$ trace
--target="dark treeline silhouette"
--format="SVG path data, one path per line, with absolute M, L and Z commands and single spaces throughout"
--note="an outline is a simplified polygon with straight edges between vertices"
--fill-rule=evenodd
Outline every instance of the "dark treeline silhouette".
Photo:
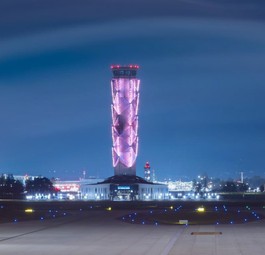
M 13 174 L 5 175 L 2 174 L 0 178 L 0 198 L 7 198 L 16 199 L 23 198 L 24 189 L 23 184 L 19 181 L 14 179 Z
M 244 192 L 248 190 L 249 186 L 247 184 L 243 183 L 238 183 L 231 181 L 227 181 L 227 183 L 226 181 L 220 190 L 222 192 Z
M 32 180 L 27 180 L 26 183 L 25 189 L 27 193 L 33 195 L 37 193 L 42 194 L 47 194 L 55 192 L 55 189 L 52 182 L 47 178 L 45 177 L 38 177 L 40 178 L 35 178 Z
M 11 174 L 5 175 L 7 174 L 2 174 L 0 177 L 0 199 L 21 199 L 25 198 L 25 195 L 28 194 L 32 195 L 39 194 L 44 195 L 52 193 L 56 193 L 56 191 L 53 185 L 53 184 L 48 178 L 44 177 L 39 177 L 32 179 L 30 179 L 26 180 L 25 186 L 21 181 L 15 179 L 13 175 Z

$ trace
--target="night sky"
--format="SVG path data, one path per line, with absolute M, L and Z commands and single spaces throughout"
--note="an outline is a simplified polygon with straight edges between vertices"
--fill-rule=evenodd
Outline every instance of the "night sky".
M 140 64 L 138 76 L 141 80 L 139 114 L 139 155 L 137 161 L 137 174 L 143 177 L 143 166 L 147 160 L 161 181 L 165 178 L 191 180 L 198 175 L 206 172 L 209 176 L 225 178 L 239 178 L 241 170 L 248 176 L 259 175 L 265 177 L 265 0 L 135 0 L 131 1 L 121 0 L 0 0 L 0 173 L 40 175 L 65 179 L 79 179 L 84 169 L 89 176 L 107 177 L 113 175 L 111 155 L 111 100 L 110 81 L 112 77 L 110 64 Z

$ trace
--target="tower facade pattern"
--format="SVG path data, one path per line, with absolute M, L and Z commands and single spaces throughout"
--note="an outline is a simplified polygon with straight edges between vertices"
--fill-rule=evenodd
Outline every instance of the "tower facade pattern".
M 136 78 L 137 72 L 139 66 L 135 65 L 123 66 L 115 65 L 111 66 L 113 77 L 111 81 L 112 103 L 111 107 L 112 115 L 112 140 L 113 144 L 112 149 L 112 156 L 114 171 L 114 175 L 136 175 L 136 160 L 138 152 L 138 119 L 139 97 L 140 80 Z

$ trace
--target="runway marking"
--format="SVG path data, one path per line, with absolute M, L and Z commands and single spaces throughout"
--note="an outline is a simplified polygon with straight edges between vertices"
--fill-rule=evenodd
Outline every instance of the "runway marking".
M 191 232 L 191 235 L 222 235 L 222 232 Z
M 170 251 L 174 245 L 177 240 L 183 232 L 185 228 L 181 228 L 183 229 L 181 230 L 174 235 L 170 241 L 166 246 L 160 255 L 168 255 Z
M 46 227 L 44 228 L 28 232 L 13 236 L 1 239 L 0 238 L 0 242 L 6 241 L 12 239 L 18 238 L 19 237 L 28 235 L 34 233 L 43 231 L 47 229 L 51 228 L 53 227 Z
M 56 222 L 52 223 L 55 224 L 50 226 L 44 227 L 39 229 L 24 233 L 8 237 L 1 239 L 0 238 L 0 242 L 2 242 L 13 239 L 28 235 L 39 232 L 54 228 L 60 227 L 64 225 L 71 224 L 71 223 L 80 221 L 86 216 L 82 216 L 84 217 L 81 217 L 77 219 L 75 219 L 69 220 L 65 222 L 62 222 L 58 223 Z

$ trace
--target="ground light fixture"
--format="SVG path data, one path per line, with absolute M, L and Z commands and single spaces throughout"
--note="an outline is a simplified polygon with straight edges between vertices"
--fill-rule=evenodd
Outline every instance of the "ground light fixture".
M 24 210 L 26 214 L 27 213 L 33 213 L 35 211 L 31 208 L 28 208 Z
M 205 208 L 202 206 L 199 207 L 195 210 L 200 213 L 205 212 Z

